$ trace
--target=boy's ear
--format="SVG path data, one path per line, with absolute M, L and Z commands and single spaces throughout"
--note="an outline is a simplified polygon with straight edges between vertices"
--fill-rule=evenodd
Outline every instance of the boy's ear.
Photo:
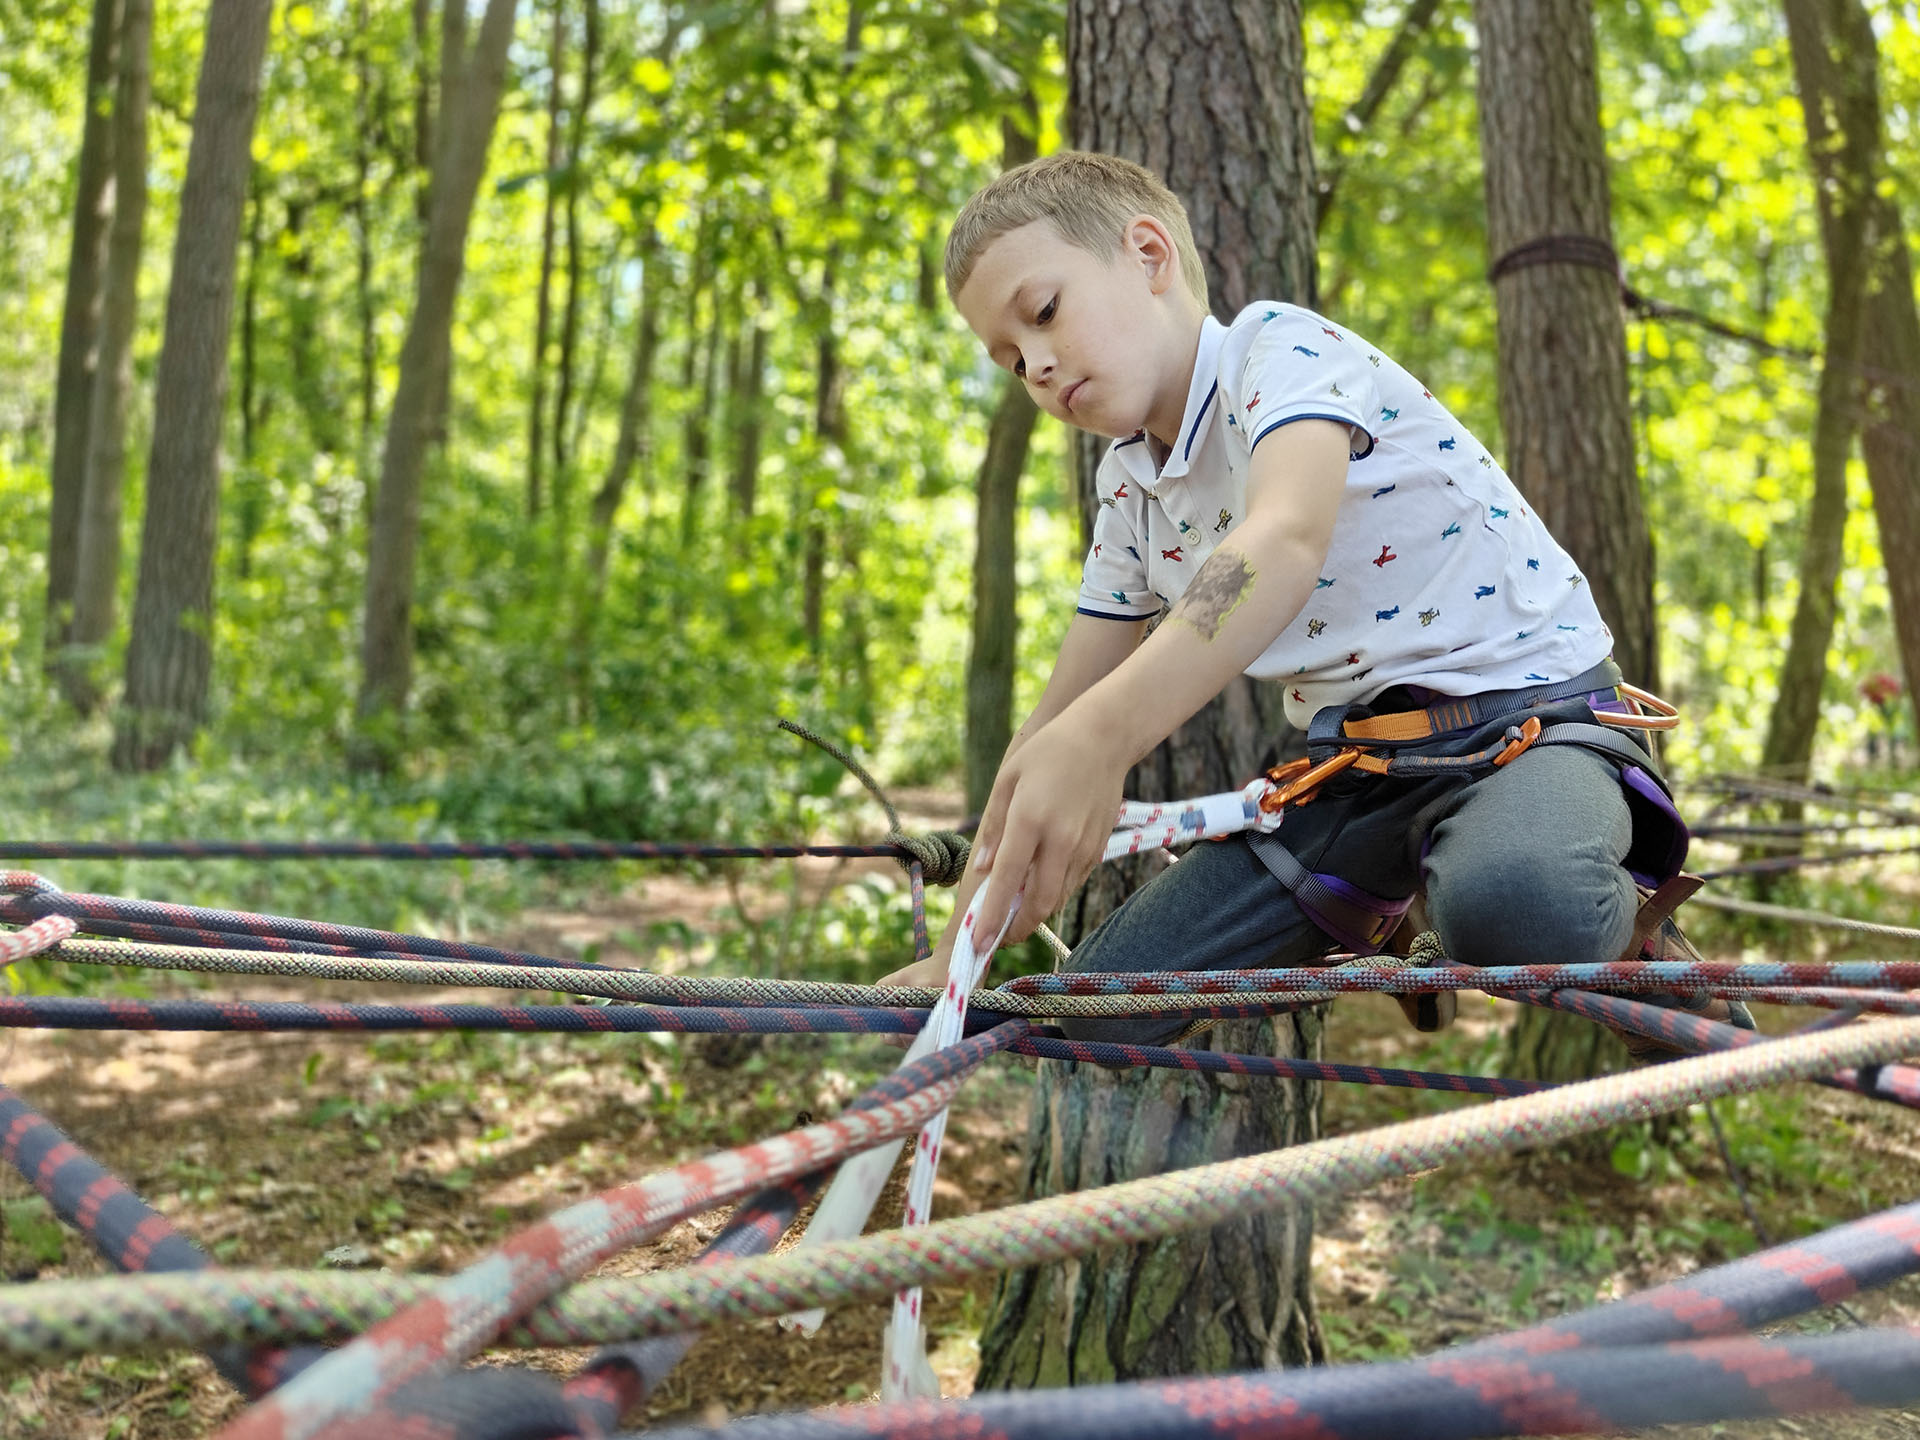
M 1123 251 L 1127 259 L 1141 265 L 1152 292 L 1157 295 L 1167 292 L 1178 278 L 1179 256 L 1170 234 L 1160 220 L 1151 215 L 1139 214 L 1129 221 L 1123 236 Z

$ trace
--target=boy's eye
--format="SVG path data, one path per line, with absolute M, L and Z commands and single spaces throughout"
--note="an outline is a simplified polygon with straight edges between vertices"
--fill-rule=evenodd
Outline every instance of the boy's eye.
M 1026 371 L 1024 357 L 1017 358 L 1012 367 L 1012 373 L 1018 377 L 1024 378 Z
M 1037 317 L 1037 324 L 1046 325 L 1054 316 L 1058 299 L 1050 299 L 1040 310 Z

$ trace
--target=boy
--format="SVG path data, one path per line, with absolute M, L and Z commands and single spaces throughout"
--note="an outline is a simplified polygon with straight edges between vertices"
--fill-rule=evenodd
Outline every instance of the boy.
M 1074 970 L 1216 969 L 1301 964 L 1331 950 L 1377 950 L 1418 892 L 1450 953 L 1475 964 L 1606 961 L 1638 948 L 1636 875 L 1653 885 L 1677 873 L 1686 842 L 1642 744 L 1596 721 L 1628 722 L 1608 635 L 1581 575 L 1484 448 L 1418 381 L 1353 332 L 1298 306 L 1256 302 L 1225 326 L 1210 316 L 1199 259 L 1181 203 L 1147 170 L 1110 156 L 1064 152 L 1007 172 L 971 199 L 954 224 L 946 257 L 948 292 L 994 362 L 1020 376 L 1042 410 L 1114 441 L 1096 476 L 1101 505 L 1075 616 L 1041 701 L 1011 742 L 991 794 L 954 920 L 984 881 L 978 929 L 991 936 L 1019 895 L 1009 939 L 1026 936 L 1086 877 L 1112 827 L 1127 770 L 1241 672 L 1286 683 L 1286 710 L 1320 760 L 1364 742 L 1392 773 L 1342 772 L 1270 834 L 1200 846 L 1134 896 L 1074 952 Z M 1074 1036 L 1165 1043 L 1179 1020 L 1073 1024 Z M 943 984 L 955 928 L 950 925 L 930 962 L 895 973 L 887 983 Z M 1538 744 L 1520 727 L 1532 716 L 1552 728 L 1555 743 Z

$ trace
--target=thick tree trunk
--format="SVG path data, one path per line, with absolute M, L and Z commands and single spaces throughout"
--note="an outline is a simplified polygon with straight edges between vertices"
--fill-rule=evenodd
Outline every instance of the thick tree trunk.
M 1799 568 L 1799 592 L 1762 756 L 1765 772 L 1804 782 L 1810 766 L 1833 627 L 1847 513 L 1846 472 L 1859 415 L 1860 371 L 1868 261 L 1866 249 L 1881 141 L 1874 39 L 1870 20 L 1856 0 L 1788 0 L 1784 7 L 1817 191 L 1828 274 L 1828 301 L 1813 448 L 1813 489 Z
M 99 701 L 102 651 L 113 633 L 119 577 L 127 411 L 133 383 L 132 344 L 138 317 L 138 284 L 147 196 L 147 110 L 150 96 L 151 0 L 125 0 L 120 26 L 118 73 L 113 110 L 114 206 L 103 295 L 99 353 L 89 411 L 89 427 L 78 534 L 70 648 L 61 673 L 67 699 L 80 710 L 91 710 Z
M 50 470 L 51 502 L 44 642 L 50 659 L 56 657 L 70 635 L 92 401 L 97 365 L 103 280 L 110 221 L 114 206 L 110 97 L 115 83 L 121 0 L 94 0 L 73 222 L 57 366 L 53 447 Z
M 552 327 L 552 300 L 558 207 L 556 180 L 561 154 L 561 82 L 565 35 L 565 0 L 554 0 L 549 55 L 549 87 L 547 96 L 545 170 L 540 262 L 536 292 L 536 329 L 531 364 L 526 483 L 526 507 L 529 517 L 538 517 L 543 506 L 543 477 L 546 454 L 545 436 L 547 363 Z
M 1618 272 L 1588 264 L 1550 263 L 1510 269 L 1497 280 L 1500 409 L 1510 475 L 1584 573 L 1614 637 L 1614 653 L 1629 680 L 1651 688 L 1658 685 L 1653 589 L 1653 547 L 1636 471 Z M 1548 237 L 1589 237 L 1599 255 L 1611 252 L 1610 196 L 1599 103 L 1591 0 L 1475 0 L 1480 47 L 1479 86 L 1489 249 L 1496 261 L 1519 246 Z
M 358 710 L 364 740 L 359 759 L 374 764 L 390 758 L 391 739 L 369 729 L 406 706 L 412 672 L 412 607 L 424 466 L 447 392 L 454 307 L 463 271 L 466 236 L 497 116 L 514 20 L 515 0 L 489 0 L 480 31 L 470 53 L 453 59 L 443 56 L 441 112 L 429 224 L 414 309 L 402 349 L 372 517 Z M 459 32 L 449 23 L 445 43 L 452 43 Z M 449 11 L 461 9 L 465 0 L 447 0 Z
M 251 165 L 251 147 L 272 5 L 270 0 L 210 0 L 154 401 L 154 437 L 150 456 L 137 589 L 126 666 L 126 689 L 114 747 L 114 763 L 121 769 L 153 769 L 191 737 L 206 716 L 211 668 L 211 636 L 220 432 L 228 383 L 228 356 L 238 243 Z
M 1298 1 L 1069 0 L 1067 57 L 1074 142 L 1144 163 L 1169 180 L 1188 208 L 1218 314 L 1263 297 L 1311 303 L 1314 295 L 1314 178 Z M 1256 1216 L 1214 1230 L 1011 1275 L 1002 1283 L 982 1341 L 981 1387 L 1073 1383 L 1315 1362 L 1325 1357 L 1310 1287 L 1311 1214 L 1297 1209 Z M 1318 1085 L 1047 1064 L 1042 1066 L 1027 1156 L 1029 1193 L 1041 1195 L 1284 1146 L 1318 1136 Z M 1170 799 L 1237 786 L 1272 759 L 1284 733 L 1278 689 L 1239 681 L 1179 730 L 1129 775 L 1128 795 Z M 1268 1022 L 1231 1022 L 1212 1032 L 1219 1048 L 1303 1057 L 1319 1054 L 1320 1015 L 1310 1011 Z M 1129 868 L 1102 866 L 1069 908 L 1064 928 L 1077 937 L 1107 915 L 1139 877 Z M 1082 506 L 1091 506 L 1091 469 L 1082 467 Z
M 1876 192 L 1869 201 L 1872 210 L 1861 357 L 1865 397 L 1862 444 L 1886 569 L 1892 609 L 1909 699 L 1920 723 L 1920 566 L 1911 562 L 1920 554 L 1920 441 L 1920 329 L 1920 308 L 1916 308 L 1912 266 L 1902 217 L 1893 197 Z
M 1614 655 L 1629 679 L 1651 688 L 1658 684 L 1653 591 L 1653 547 L 1637 477 L 1618 274 L 1612 266 L 1559 262 L 1509 269 L 1497 279 L 1500 407 L 1510 475 L 1580 566 L 1614 638 Z M 1489 248 L 1496 262 L 1517 247 L 1549 237 L 1587 237 L 1597 258 L 1611 255 L 1610 196 L 1601 123 L 1591 0 L 1475 0 L 1480 44 L 1479 85 Z M 1524 1007 L 1509 1041 L 1508 1066 L 1524 1074 L 1560 1081 L 1594 1073 L 1618 1048 L 1597 1044 L 1589 1021 Z

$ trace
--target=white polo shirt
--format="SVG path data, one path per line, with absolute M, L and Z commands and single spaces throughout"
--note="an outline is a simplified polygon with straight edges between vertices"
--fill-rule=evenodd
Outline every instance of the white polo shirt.
M 1366 701 L 1393 684 L 1409 684 L 1456 696 L 1569 679 L 1605 659 L 1613 645 L 1583 577 L 1484 447 L 1422 384 L 1363 338 L 1300 306 L 1260 302 L 1245 308 L 1229 327 L 1206 318 L 1179 442 L 1156 471 L 1145 433 L 1114 442 L 1095 477 L 1101 506 L 1080 589 L 1079 613 L 1128 620 L 1151 617 L 1179 598 L 1205 559 L 1242 518 L 1251 452 L 1293 420 L 1328 419 L 1350 426 L 1352 458 L 1327 557 L 1304 609 L 1245 672 L 1287 682 L 1287 717 L 1302 729 L 1320 707 Z

